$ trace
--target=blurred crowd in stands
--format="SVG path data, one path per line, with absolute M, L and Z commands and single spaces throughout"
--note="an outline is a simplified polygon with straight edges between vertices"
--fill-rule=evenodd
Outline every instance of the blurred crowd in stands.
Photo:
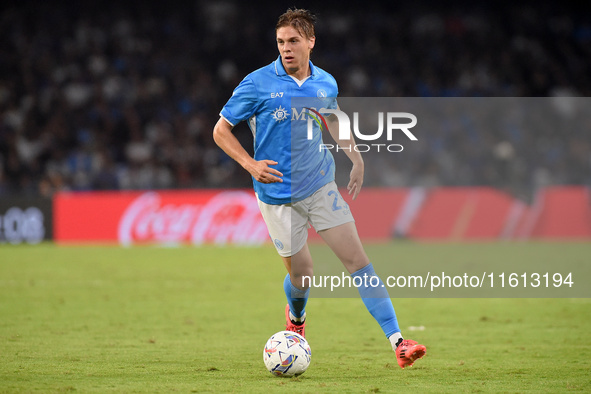
M 158 2 L 83 2 L 79 3 L 25 2 L 0 10 L 0 196 L 9 194 L 50 195 L 59 190 L 85 190 L 250 187 L 251 177 L 213 143 L 211 134 L 220 110 L 244 75 L 273 61 L 278 56 L 273 32 L 277 17 L 287 8 L 274 2 L 198 1 L 179 3 Z M 449 6 L 439 2 L 375 2 L 362 5 L 321 2 L 302 4 L 318 14 L 317 43 L 311 61 L 336 76 L 341 97 L 395 97 L 591 97 L 591 15 L 567 2 L 456 2 Z M 517 138 L 502 138 L 505 133 L 474 138 L 458 136 L 447 145 L 428 144 L 422 155 L 407 155 L 389 168 L 367 177 L 367 186 L 493 185 L 523 196 L 542 184 L 591 184 L 591 123 L 575 122 L 574 129 L 549 130 L 541 141 L 532 127 Z M 252 135 L 244 123 L 234 129 L 243 145 L 252 150 Z M 463 159 L 468 151 L 488 162 L 475 167 Z M 481 132 L 495 134 L 494 128 Z M 520 160 L 527 155 L 533 162 Z

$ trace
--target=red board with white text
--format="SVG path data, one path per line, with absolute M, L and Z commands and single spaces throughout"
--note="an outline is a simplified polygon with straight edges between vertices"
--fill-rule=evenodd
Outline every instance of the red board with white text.
M 389 189 L 365 188 L 354 202 L 342 189 L 343 196 L 350 206 L 360 238 L 365 241 L 386 241 L 395 237 L 409 238 L 424 241 L 458 241 L 512 239 L 591 239 L 591 206 L 589 189 L 582 187 L 554 187 L 541 190 L 531 206 L 496 189 L 484 187 L 461 187 L 457 188 L 405 188 Z M 254 193 L 250 190 L 196 190 L 192 191 L 99 192 L 61 192 L 54 197 L 54 240 L 60 243 L 105 242 L 126 245 L 150 243 L 165 244 L 225 244 L 256 245 L 269 241 L 267 228 L 260 214 Z M 321 238 L 311 229 L 310 240 L 315 242 Z

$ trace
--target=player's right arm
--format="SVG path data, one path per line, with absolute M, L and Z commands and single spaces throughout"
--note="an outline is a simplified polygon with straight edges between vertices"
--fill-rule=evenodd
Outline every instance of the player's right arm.
M 220 117 L 213 130 L 213 138 L 217 145 L 227 154 L 249 172 L 256 181 L 263 183 L 267 183 L 284 182 L 281 178 L 284 175 L 279 171 L 269 166 L 273 165 L 279 164 L 272 160 L 262 160 L 258 161 L 251 157 L 231 131 L 233 127 L 225 118 Z

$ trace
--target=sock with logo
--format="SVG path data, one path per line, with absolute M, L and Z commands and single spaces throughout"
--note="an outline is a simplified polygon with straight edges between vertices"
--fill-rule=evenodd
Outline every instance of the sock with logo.
M 403 338 L 400 332 L 397 332 L 393 334 L 388 338 L 392 346 L 392 349 L 395 350 L 400 344 L 403 340 Z
M 371 263 L 366 266 L 351 274 L 354 281 L 362 284 L 357 288 L 366 307 L 370 313 L 380 325 L 386 337 L 398 341 L 398 337 L 393 335 L 400 332 L 395 312 L 389 295 L 381 279 L 377 276 Z
M 290 318 L 292 322 L 297 324 L 305 322 L 305 308 L 308 298 L 310 289 L 302 290 L 294 286 L 291 282 L 290 276 L 291 275 L 287 274 L 284 280 L 284 290 L 286 295 L 290 310 Z

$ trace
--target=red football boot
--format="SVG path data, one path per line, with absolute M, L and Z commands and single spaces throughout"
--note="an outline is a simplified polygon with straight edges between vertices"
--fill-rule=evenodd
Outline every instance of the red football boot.
M 401 368 L 405 368 L 407 366 L 412 366 L 415 360 L 423 357 L 426 353 L 426 347 L 412 340 L 403 340 L 398 346 L 395 351 L 398 364 Z
M 285 309 L 286 323 L 286 330 L 294 332 L 300 335 L 305 338 L 305 320 L 304 322 L 300 324 L 296 324 L 291 321 L 290 317 L 290 313 L 289 304 L 287 304 Z

